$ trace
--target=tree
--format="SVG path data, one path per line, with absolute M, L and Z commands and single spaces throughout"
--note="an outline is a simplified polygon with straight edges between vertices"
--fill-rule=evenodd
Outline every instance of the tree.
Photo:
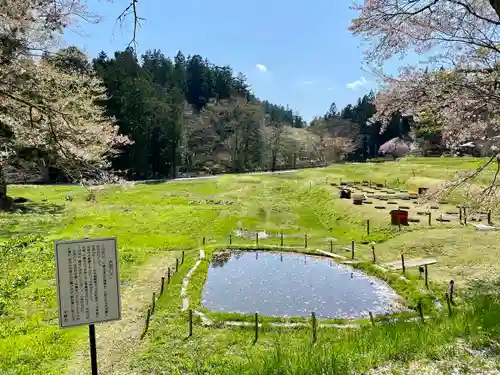
M 497 63 L 500 51 L 499 19 L 494 8 L 484 1 L 471 2 L 450 0 L 436 1 L 404 1 L 387 0 L 383 1 L 368 1 L 356 7 L 361 15 L 351 24 L 351 31 L 364 37 L 370 44 L 367 54 L 368 60 L 380 63 L 396 55 L 403 55 L 409 50 L 430 55 L 429 61 L 434 64 L 434 69 L 405 68 L 397 79 L 378 73 L 385 83 L 376 98 L 377 114 L 376 119 L 386 122 L 397 112 L 404 114 L 409 113 L 416 117 L 423 112 L 435 113 L 437 123 L 441 126 L 444 140 L 452 148 L 468 138 L 475 136 L 486 136 L 489 131 L 498 131 L 499 86 L 500 70 Z
M 95 101 L 104 99 L 104 89 L 99 78 L 75 73 L 68 74 L 58 69 L 49 61 L 43 60 L 38 63 L 28 59 L 21 59 L 11 64 L 24 72 L 23 85 L 10 84 L 4 81 L 0 90 L 0 104 L 1 112 L 0 123 L 3 130 L 2 143 L 3 147 L 0 171 L 0 208 L 6 208 L 7 202 L 5 179 L 2 172 L 7 164 L 23 155 L 35 156 L 41 154 L 52 160 L 55 165 L 73 179 L 79 181 L 98 178 L 108 166 L 106 158 L 116 152 L 116 146 L 127 144 L 129 139 L 118 134 L 118 128 L 111 119 L 106 117 Z M 25 150 L 31 150 L 30 154 Z
M 204 122 L 205 126 L 211 128 L 216 136 L 218 152 L 227 154 L 230 167 L 232 172 L 238 172 L 255 169 L 259 167 L 261 162 L 261 151 L 263 146 L 261 129 L 263 117 L 262 109 L 259 104 L 248 100 L 243 97 L 234 96 L 229 99 L 211 103 L 206 108 L 201 114 Z
M 401 138 L 394 138 L 389 141 L 383 144 L 379 149 L 379 153 L 384 154 L 391 155 L 395 159 L 399 157 L 402 157 L 408 154 L 410 150 L 410 144 L 406 141 Z
M 284 132 L 285 128 L 285 123 L 281 122 L 274 122 L 269 126 L 265 127 L 263 130 L 263 135 L 267 148 L 269 151 L 269 167 L 271 171 L 275 171 L 277 169 L 278 161 L 278 157 L 280 156 L 282 149 L 282 136 Z

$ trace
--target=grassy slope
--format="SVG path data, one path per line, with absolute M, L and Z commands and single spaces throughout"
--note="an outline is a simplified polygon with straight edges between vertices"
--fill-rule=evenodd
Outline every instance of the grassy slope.
M 154 185 L 138 185 L 134 187 L 105 187 L 97 193 L 97 204 L 84 200 L 85 191 L 78 187 L 12 187 L 11 194 L 33 199 L 31 213 L 0 214 L 0 238 L 7 240 L 16 236 L 38 233 L 44 236 L 26 247 L 12 247 L 0 261 L 0 265 L 8 271 L 0 273 L 0 369 L 13 374 L 57 374 L 78 347 L 85 346 L 85 329 L 62 330 L 57 329 L 53 258 L 51 242 L 56 239 L 72 239 L 84 237 L 118 236 L 122 279 L 134 280 L 149 257 L 162 255 L 166 251 L 195 248 L 201 244 L 201 237 L 206 236 L 209 244 L 225 243 L 229 232 L 239 227 L 278 233 L 281 228 L 286 234 L 309 233 L 309 247 L 329 248 L 323 238 L 335 237 L 338 243 L 349 243 L 351 239 L 384 242 L 376 248 L 382 260 L 396 260 L 401 247 L 415 256 L 439 256 L 440 261 L 435 270 L 439 279 L 480 277 L 499 268 L 493 261 L 495 253 L 480 258 L 476 254 L 492 249 L 500 237 L 497 233 L 478 233 L 453 227 L 398 233 L 389 228 L 387 216 L 354 207 L 331 197 L 335 190 L 325 182 L 337 179 L 367 179 L 413 189 L 423 182 L 429 183 L 452 177 L 457 169 L 472 169 L 481 162 L 476 159 L 409 159 L 399 163 L 338 165 L 325 169 L 306 170 L 291 174 L 257 176 L 224 176 L 213 180 L 179 181 Z M 200 340 L 185 341 L 185 316 L 179 313 L 175 288 L 170 288 L 171 297 L 164 297 L 152 326 L 151 344 L 143 343 L 143 355 L 132 363 L 137 370 L 155 373 L 175 373 L 188 365 L 196 367 L 201 352 L 208 361 L 237 363 L 239 357 L 244 363 L 251 350 L 249 344 L 253 333 L 246 330 L 204 330 L 196 335 Z M 262 353 L 273 347 L 274 333 L 264 333 L 257 346 Z M 286 336 L 299 346 L 308 335 L 307 331 L 296 330 L 296 335 Z M 302 246 L 304 237 L 286 237 L 286 245 Z M 368 217 L 371 221 L 372 233 L 368 239 L 363 224 Z M 234 202 L 229 205 L 214 204 L 205 200 L 224 200 Z M 264 244 L 279 244 L 278 239 L 260 241 Z M 358 256 L 369 257 L 370 253 L 359 250 Z M 233 244 L 243 243 L 249 240 L 234 239 Z M 73 201 L 65 201 L 66 194 L 72 194 Z M 475 252 L 467 251 L 473 243 Z M 458 242 L 465 251 L 459 251 Z M 463 257 L 468 263 L 460 263 Z

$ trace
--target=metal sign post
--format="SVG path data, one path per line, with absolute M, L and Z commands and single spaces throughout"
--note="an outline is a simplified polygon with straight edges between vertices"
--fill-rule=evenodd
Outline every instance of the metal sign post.
M 95 323 L 112 321 L 121 319 L 120 283 L 117 252 L 116 238 L 103 238 L 99 239 L 85 239 L 73 241 L 55 241 L 55 252 L 57 291 L 59 316 L 59 327 L 64 328 L 85 325 L 89 325 L 89 338 L 92 375 L 97 375 L 97 357 L 95 333 Z

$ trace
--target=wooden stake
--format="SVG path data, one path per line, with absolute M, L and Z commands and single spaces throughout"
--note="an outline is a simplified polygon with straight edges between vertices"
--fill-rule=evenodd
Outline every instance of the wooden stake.
M 424 323 L 424 317 L 423 312 L 422 303 L 419 299 L 417 306 L 421 320 L 422 320 L 422 323 Z
M 370 221 L 368 218 L 367 223 L 367 235 L 370 235 Z
M 491 218 L 491 210 L 489 210 L 487 216 L 487 220 L 489 225 L 493 224 L 492 223 Z
M 467 225 L 467 218 L 466 207 L 463 207 L 464 223 L 464 225 Z
M 330 252 L 333 252 L 333 240 L 330 240 Z
M 313 312 L 311 313 L 312 323 L 312 342 L 314 343 L 316 342 L 317 334 L 317 324 L 316 319 L 315 312 Z
M 153 292 L 152 301 L 151 314 L 153 314 L 155 310 L 155 303 L 156 297 L 155 292 Z
M 283 231 L 281 228 L 280 237 L 280 246 L 283 247 L 284 245 L 284 238 Z
M 180 259 L 176 258 L 176 266 L 175 271 L 178 272 L 179 264 L 179 260 Z
M 145 327 L 145 328 L 141 336 L 141 338 L 142 340 L 148 331 L 149 325 L 151 314 L 151 309 L 148 309 L 146 318 Z
M 353 260 L 355 256 L 355 242 L 356 241 L 352 240 L 351 247 L 351 254 Z
M 428 284 L 428 265 L 426 265 L 424 266 L 425 274 L 425 283 L 426 289 L 429 289 Z
M 404 255 L 405 254 L 401 253 L 401 257 L 402 267 L 403 275 L 405 272 L 405 268 Z
M 188 325 L 189 333 L 189 337 L 191 337 L 193 333 L 193 313 L 192 309 L 189 309 L 188 315 L 189 321 Z
M 432 224 L 432 214 L 430 211 L 428 214 L 428 225 L 431 226 Z
M 183 249 L 181 259 L 181 264 L 184 264 L 185 255 L 185 251 Z
M 373 312 L 369 311 L 369 314 L 372 325 L 375 326 L 374 318 L 372 313 Z
M 229 237 L 229 245 L 233 244 L 232 243 L 232 235 L 230 232 Z
M 205 245 L 206 243 L 206 239 L 207 238 L 203 237 L 202 244 Z
M 376 261 L 375 246 L 374 245 L 370 246 L 372 247 L 372 253 L 373 259 L 373 263 L 376 263 Z
M 256 245 L 260 244 L 259 243 L 259 235 L 257 231 L 256 236 Z
M 163 294 L 164 290 L 165 277 L 161 277 L 161 282 L 160 297 Z
M 450 298 L 448 293 L 446 291 L 445 296 L 448 308 L 449 315 L 451 318 L 452 312 L 451 303 Z
M 170 268 L 168 268 L 167 273 L 167 284 L 170 284 L 171 275 L 171 271 Z
M 258 326 L 259 322 L 258 313 L 255 313 L 255 337 L 254 342 L 255 344 L 258 340 Z
M 304 236 L 304 247 L 307 248 L 308 244 L 308 238 L 306 233 Z
M 449 282 L 450 288 L 450 293 L 449 295 L 450 299 L 450 303 L 453 304 L 454 292 L 454 280 L 450 280 L 450 284 Z

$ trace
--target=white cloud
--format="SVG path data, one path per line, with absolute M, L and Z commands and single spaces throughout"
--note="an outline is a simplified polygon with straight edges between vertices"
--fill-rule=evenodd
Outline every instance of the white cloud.
M 268 71 L 268 69 L 265 65 L 261 64 L 256 64 L 256 67 L 259 71 L 264 73 Z
M 328 87 L 327 90 L 329 91 L 333 91 L 333 88 L 332 87 Z
M 354 81 L 347 84 L 346 85 L 347 88 L 355 90 L 358 87 L 366 85 L 366 84 L 370 82 L 368 81 L 363 77 L 362 77 L 358 80 Z
M 308 80 L 301 82 L 305 85 L 311 85 L 313 82 L 309 80 Z

